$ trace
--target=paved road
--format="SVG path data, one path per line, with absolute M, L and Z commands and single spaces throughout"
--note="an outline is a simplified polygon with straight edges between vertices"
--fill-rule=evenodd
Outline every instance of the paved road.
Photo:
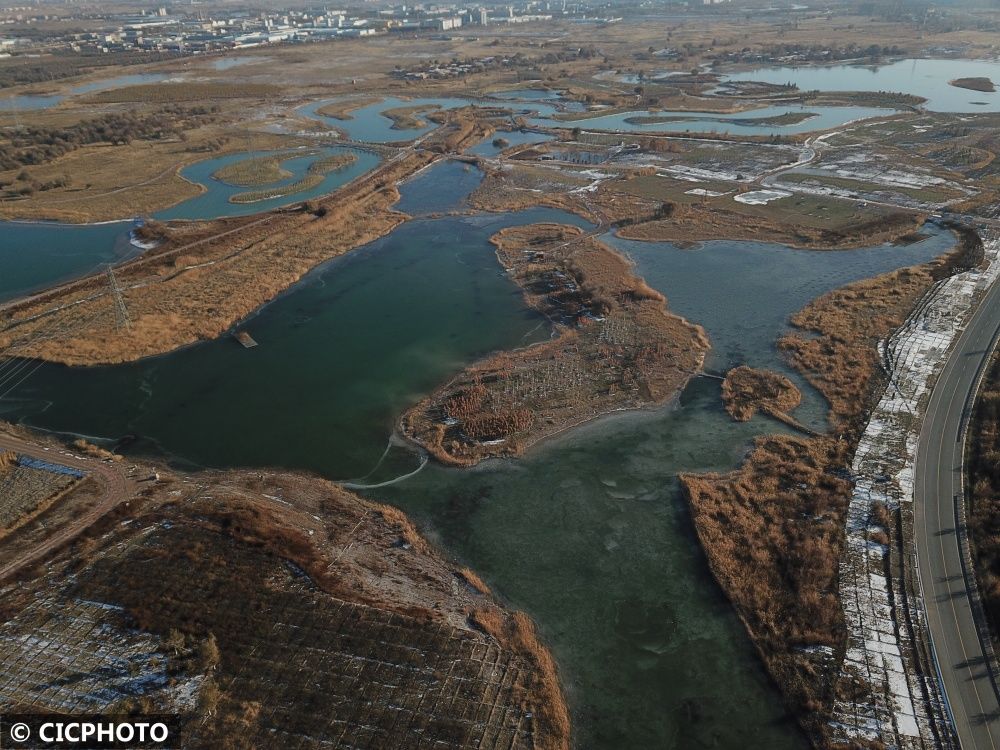
M 989 292 L 955 346 L 932 393 L 920 435 L 915 474 L 915 535 L 918 568 L 923 588 L 928 623 L 944 687 L 963 750 L 1000 748 L 1000 700 L 986 665 L 983 647 L 975 623 L 960 552 L 956 503 L 964 501 L 962 429 L 968 416 L 968 402 L 1000 325 L 1000 283 Z
M 103 495 L 100 503 L 85 513 L 74 517 L 71 522 L 57 529 L 43 544 L 16 558 L 0 563 L 0 580 L 26 565 L 44 557 L 52 550 L 70 540 L 120 503 L 134 496 L 140 485 L 127 475 L 127 465 L 120 463 L 108 463 L 96 458 L 81 456 L 68 451 L 51 448 L 0 432 L 0 451 L 13 451 L 27 456 L 78 469 L 99 481 L 103 488 Z

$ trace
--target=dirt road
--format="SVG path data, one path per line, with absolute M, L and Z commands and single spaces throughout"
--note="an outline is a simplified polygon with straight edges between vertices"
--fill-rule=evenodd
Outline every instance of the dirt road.
M 80 455 L 67 450 L 46 446 L 0 431 L 0 451 L 13 451 L 19 454 L 80 470 L 100 483 L 103 489 L 101 501 L 86 512 L 75 517 L 66 525 L 59 528 L 38 547 L 0 564 L 0 581 L 29 564 L 41 559 L 55 549 L 73 538 L 119 504 L 134 496 L 139 488 L 139 483 L 133 478 L 128 476 L 128 465 Z

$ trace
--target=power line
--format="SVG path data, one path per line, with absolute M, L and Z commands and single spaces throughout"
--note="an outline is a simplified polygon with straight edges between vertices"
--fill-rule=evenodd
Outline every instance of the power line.
M 109 264 L 107 272 L 111 289 L 115 309 L 116 321 L 116 328 L 119 330 L 123 329 L 131 331 L 131 322 L 128 311 L 114 272 L 113 267 Z

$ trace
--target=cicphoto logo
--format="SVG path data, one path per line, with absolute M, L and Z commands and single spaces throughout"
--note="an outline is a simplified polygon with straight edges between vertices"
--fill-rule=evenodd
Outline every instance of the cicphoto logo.
M 27 716 L 0 716 L 0 748 L 36 748 L 40 750 L 64 748 L 110 749 L 127 748 L 165 748 L 176 746 L 177 716 L 112 717 L 95 716 L 31 715 Z

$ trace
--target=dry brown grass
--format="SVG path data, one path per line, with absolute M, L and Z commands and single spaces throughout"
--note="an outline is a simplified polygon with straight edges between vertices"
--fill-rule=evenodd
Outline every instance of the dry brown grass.
M 480 593 L 485 594 L 492 593 L 486 583 L 473 571 L 467 567 L 463 567 L 457 571 L 458 576 Z
M 976 576 L 994 641 L 1000 631 L 1000 357 L 994 356 L 975 405 L 970 430 L 970 446 L 968 458 L 969 487 L 968 524 Z
M 165 82 L 161 83 L 141 84 L 96 92 L 89 97 L 93 103 L 153 103 L 176 102 L 208 102 L 216 100 L 248 98 L 259 99 L 268 99 L 276 97 L 283 93 L 280 87 L 268 84 L 242 82 L 233 84 L 206 82 L 190 82 L 178 83 Z
M 182 178 L 179 173 L 182 168 L 197 161 L 234 152 L 247 146 L 241 132 L 238 140 L 223 127 L 211 126 L 188 132 L 186 141 L 136 141 L 127 145 L 97 145 L 82 147 L 46 164 L 29 167 L 31 175 L 43 183 L 68 175 L 72 181 L 67 187 L 37 193 L 28 200 L 8 200 L 0 203 L 0 216 L 9 219 L 44 219 L 71 222 L 105 221 L 147 215 L 196 196 L 203 192 L 201 187 Z M 263 132 L 254 138 L 254 148 L 281 148 L 297 144 L 296 140 Z M 217 151 L 202 151 L 203 144 L 227 142 Z M 17 170 L 0 173 L 0 181 L 11 182 L 17 174 Z
M 340 120 L 348 120 L 353 119 L 352 113 L 356 110 L 379 102 L 381 99 L 377 97 L 366 97 L 362 98 L 352 98 L 347 100 L 330 103 L 316 110 L 318 114 Z
M 437 153 L 450 153 L 480 140 L 487 130 L 465 112 L 458 112 L 418 150 L 386 164 L 328 196 L 311 202 L 323 211 L 278 210 L 263 215 L 222 220 L 206 224 L 181 224 L 166 244 L 147 256 L 120 267 L 116 273 L 132 320 L 131 330 L 113 331 L 106 279 L 95 277 L 63 287 L 7 309 L 0 321 L 0 347 L 30 341 L 18 354 L 75 365 L 87 365 L 124 362 L 167 352 L 188 344 L 222 335 L 234 324 L 298 280 L 320 262 L 339 255 L 386 234 L 407 218 L 391 207 L 399 199 L 395 184 L 437 159 Z M 58 332 L 40 340 L 35 334 L 45 326 Z
M 843 521 L 850 495 L 851 482 L 830 470 L 846 464 L 846 446 L 830 438 L 803 439 L 786 436 L 759 438 L 742 468 L 729 474 L 681 475 L 681 481 L 692 510 L 695 527 L 713 573 L 733 603 L 768 668 L 806 728 L 822 737 L 831 703 L 831 678 L 835 672 L 802 648 L 819 645 L 841 650 L 845 633 L 838 594 L 838 569 L 843 542 Z
M 557 326 L 558 338 L 511 353 L 497 354 L 475 364 L 405 413 L 401 419 L 402 432 L 444 463 L 467 466 L 493 456 L 518 455 L 537 442 L 589 419 L 617 410 L 661 404 L 674 396 L 700 367 L 709 345 L 702 329 L 667 311 L 663 296 L 636 277 L 624 257 L 573 227 L 553 223 L 504 229 L 492 238 L 501 262 L 522 289 L 528 304 L 548 317 Z
M 786 413 L 797 407 L 801 400 L 801 394 L 789 378 L 780 374 L 764 370 L 758 370 L 745 366 L 740 366 L 727 372 L 722 388 L 722 397 L 728 413 L 737 421 L 749 421 L 758 410 Z
M 923 266 L 903 269 L 871 279 L 862 280 L 823 295 L 791 318 L 794 326 L 817 335 L 806 337 L 791 333 L 779 340 L 779 347 L 805 376 L 828 399 L 832 420 L 841 430 L 851 426 L 867 409 L 872 388 L 878 381 L 872 378 L 881 370 L 876 343 L 900 326 L 915 303 L 934 281 L 931 268 Z
M 987 77 L 968 77 L 966 78 L 960 78 L 949 81 L 950 85 L 957 87 L 975 91 L 991 93 L 997 90 L 992 80 Z
M 733 239 L 778 242 L 796 247 L 826 249 L 842 249 L 867 246 L 895 240 L 919 229 L 926 216 L 910 211 L 882 211 L 864 221 L 858 221 L 854 214 L 845 216 L 843 221 L 815 220 L 793 210 L 783 211 L 773 206 L 762 207 L 736 203 L 729 197 L 687 203 L 674 203 L 669 218 L 643 221 L 623 228 L 620 233 L 623 237 L 642 240 L 697 241 L 717 239 Z M 608 191 L 628 191 L 628 183 L 611 183 Z M 660 204 L 651 203 L 647 205 L 647 218 Z M 629 206 L 626 201 L 616 204 L 623 207 Z
M 305 155 L 295 151 L 286 151 L 281 153 L 243 159 L 222 167 L 211 174 L 214 179 L 236 186 L 249 186 L 264 185 L 287 178 L 292 174 L 281 168 L 281 162 L 298 155 Z
M 828 746 L 829 716 L 835 690 L 867 690 L 866 686 L 837 684 L 835 667 L 843 653 L 845 634 L 838 592 L 838 566 L 842 554 L 845 516 L 851 490 L 848 471 L 857 438 L 881 377 L 876 343 L 892 334 L 933 281 L 957 268 L 979 263 L 980 251 L 975 237 L 965 233 L 956 251 L 922 267 L 903 269 L 842 287 L 819 298 L 791 318 L 794 325 L 810 332 L 811 336 L 788 335 L 779 342 L 794 364 L 829 401 L 831 419 L 840 434 L 805 439 L 783 436 L 759 438 L 743 466 L 730 474 L 682 475 L 681 482 L 692 508 L 695 527 L 712 570 L 739 613 L 770 672 L 817 746 Z M 821 645 L 833 648 L 834 659 L 818 658 L 801 647 Z
M 346 733 L 358 747 L 402 747 L 418 732 L 422 740 L 448 747 L 502 750 L 568 750 L 569 723 L 554 664 L 526 615 L 504 611 L 494 599 L 471 586 L 455 588 L 455 576 L 476 576 L 448 565 L 423 539 L 407 547 L 396 542 L 413 528 L 398 510 L 368 502 L 328 482 L 300 475 L 250 472 L 213 472 L 184 477 L 185 483 L 148 485 L 143 499 L 98 524 L 19 587 L 35 596 L 1 598 L 3 617 L 16 618 L 43 591 L 59 604 L 80 599 L 114 605 L 99 611 L 158 637 L 172 680 L 207 675 L 195 713 L 182 715 L 185 747 L 263 747 L 279 742 L 333 743 Z M 141 713 L 160 707 L 154 690 L 139 701 L 125 701 L 117 707 Z M 183 499 L 171 494 L 171 487 L 190 487 Z M 26 680 L 22 689 L 33 696 L 37 681 Z

